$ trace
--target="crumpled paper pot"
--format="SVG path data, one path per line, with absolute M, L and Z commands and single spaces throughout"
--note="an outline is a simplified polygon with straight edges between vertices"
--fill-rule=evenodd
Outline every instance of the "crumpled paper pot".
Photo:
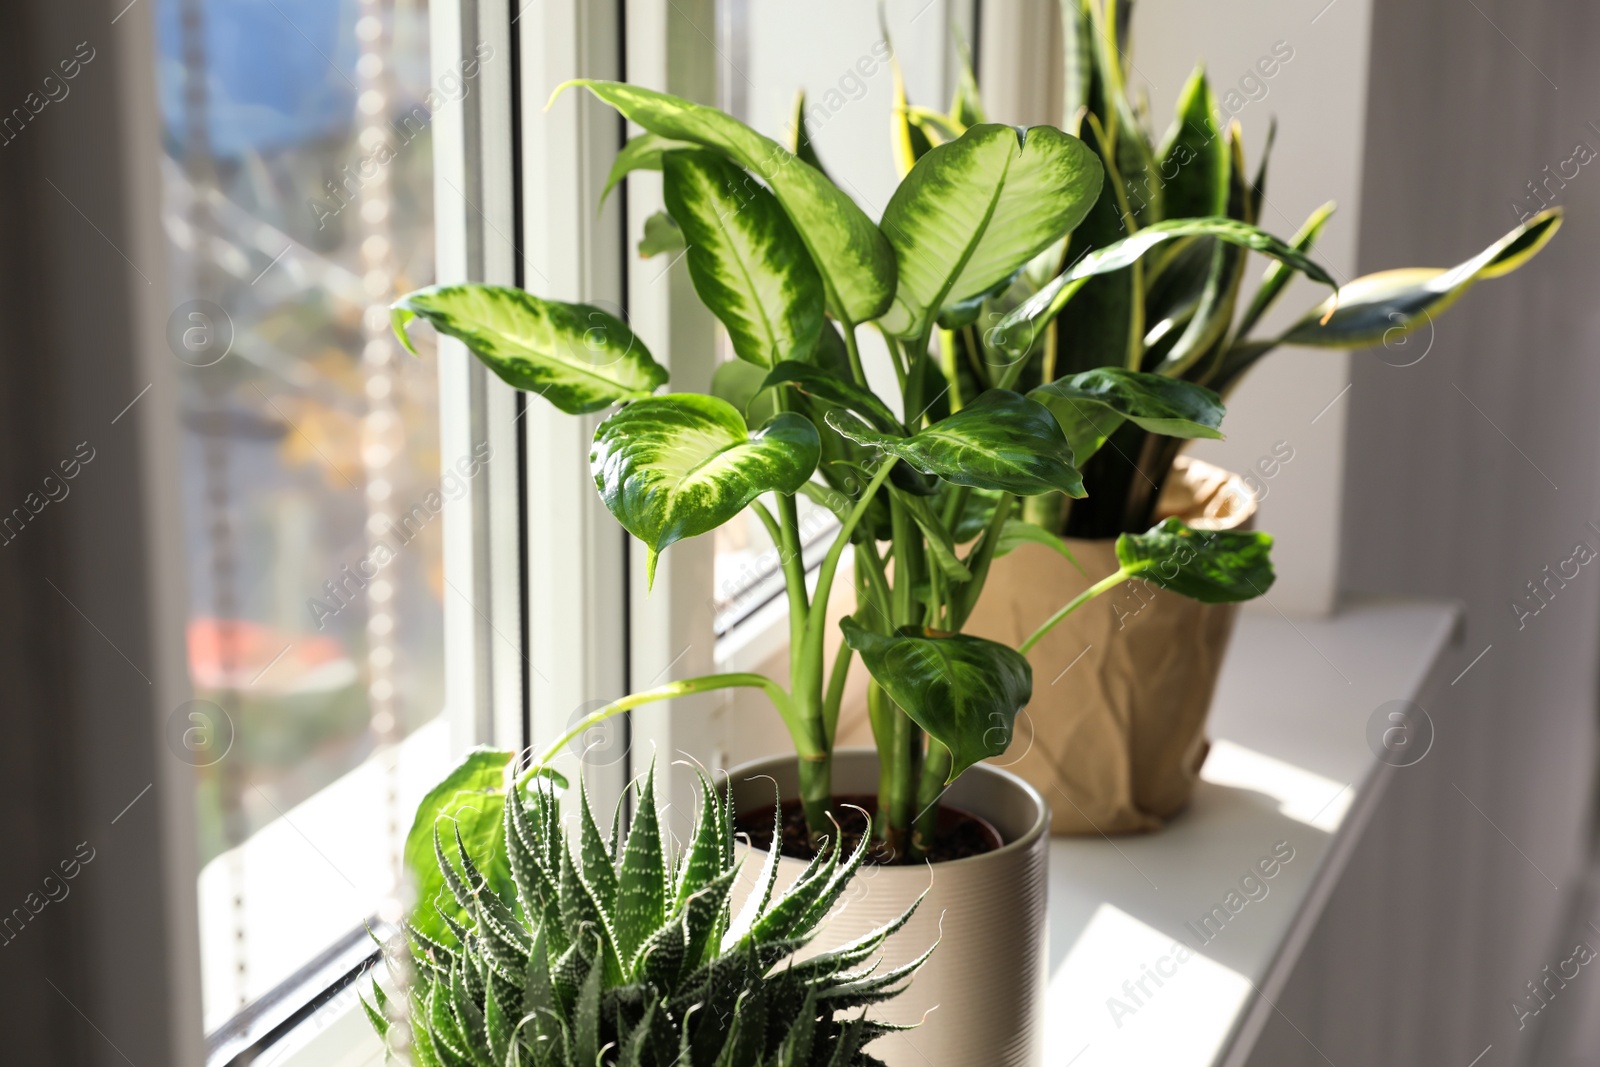
M 1052 630 L 1028 655 L 1034 671 L 1033 699 L 1018 720 L 1008 753 L 994 760 L 1036 787 L 1052 807 L 1052 831 L 1058 835 L 1155 831 L 1188 804 L 1208 749 L 1204 728 L 1221 665 L 1236 619 L 1237 605 L 1204 605 L 1136 578 L 1088 603 Z M 1088 577 L 1047 547 L 1028 543 L 994 562 L 981 601 L 964 630 L 1015 647 L 1049 616 L 1092 583 L 1117 569 L 1113 540 L 1067 542 Z M 1255 515 L 1256 499 L 1239 476 L 1198 460 L 1180 456 L 1159 500 L 1157 520 L 1176 515 L 1200 529 L 1246 529 Z

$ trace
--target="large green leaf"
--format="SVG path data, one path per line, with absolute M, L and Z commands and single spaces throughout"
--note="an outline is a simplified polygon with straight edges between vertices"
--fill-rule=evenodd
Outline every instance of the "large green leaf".
M 1313 279 L 1337 290 L 1337 283 L 1322 267 L 1278 238 L 1249 224 L 1226 218 L 1176 219 L 1152 224 L 1132 236 L 1086 254 L 1082 258 L 1002 319 L 991 332 L 994 341 L 1010 353 L 1028 352 L 1038 331 L 1067 304 L 1088 279 L 1127 267 L 1160 243 L 1185 236 L 1211 236 L 1285 262 Z
M 1075 467 L 1072 452 L 1058 422 L 1046 407 L 1010 390 L 988 390 L 963 409 L 907 438 L 876 431 L 860 418 L 840 409 L 829 410 L 826 417 L 830 426 L 849 439 L 899 457 L 926 474 L 934 475 L 957 484 L 1030 496 L 1054 490 L 1076 497 L 1084 495 L 1081 478 Z
M 563 412 L 577 414 L 598 411 L 619 402 L 647 397 L 669 377 L 625 323 L 596 306 L 542 300 L 519 289 L 475 283 L 432 287 L 411 292 L 391 306 L 391 319 L 402 344 L 414 352 L 404 327 L 414 317 L 423 317 L 440 332 L 460 340 L 501 379 L 516 388 L 541 394 Z
M 1356 348 L 1391 342 L 1420 328 L 1449 307 L 1480 279 L 1498 277 L 1517 269 L 1545 246 L 1562 223 L 1562 209 L 1557 207 L 1539 213 L 1472 258 L 1450 269 L 1414 268 L 1387 271 L 1358 278 L 1341 289 L 1331 315 L 1329 302 L 1314 309 L 1283 337 L 1286 343 L 1321 347 Z
M 1214 117 L 1219 111 L 1201 64 L 1193 72 L 1181 92 L 1172 126 L 1158 151 L 1161 157 L 1160 172 L 1163 189 L 1163 212 L 1168 219 L 1219 216 L 1226 214 L 1228 198 L 1229 152 Z
M 741 413 L 725 400 L 698 394 L 671 394 L 635 402 L 599 424 L 590 458 L 595 483 L 606 505 L 622 526 L 647 546 L 647 584 L 652 582 L 659 553 L 675 541 L 709 532 L 735 516 L 764 492 L 794 493 L 815 471 L 821 449 L 817 430 L 805 417 L 791 413 L 779 414 L 754 433 L 748 432 Z
M 1267 533 L 1250 531 L 1209 531 L 1193 529 L 1179 519 L 1169 518 L 1143 534 L 1122 534 L 1114 546 L 1121 568 L 1131 576 L 1140 576 L 1176 593 L 1208 604 L 1243 601 L 1262 595 L 1272 586 L 1275 577 L 1269 553 L 1273 538 Z
M 1003 754 L 1010 743 L 1015 717 L 1032 697 L 1032 674 L 1028 662 L 1019 652 L 999 643 L 964 634 L 945 634 L 908 626 L 892 637 L 873 633 L 846 616 L 840 623 L 846 642 L 857 652 L 875 681 L 926 733 L 949 749 L 953 758 L 949 782 L 979 760 Z
M 817 170 L 776 142 L 720 111 L 667 94 L 617 82 L 580 79 L 558 86 L 552 100 L 569 86 L 581 86 L 643 128 L 660 136 L 695 143 L 724 152 L 730 159 L 765 182 L 782 205 L 806 245 L 826 287 L 828 307 L 841 322 L 860 323 L 877 317 L 887 309 L 895 289 L 894 251 L 876 226 L 849 197 Z
M 703 303 L 724 323 L 735 353 L 743 360 L 766 368 L 789 359 L 805 359 L 817 343 L 824 321 L 824 296 L 820 276 L 796 230 L 773 195 L 715 152 L 697 149 L 672 151 L 663 155 L 664 195 L 667 207 L 688 241 L 687 259 L 692 281 Z
M 648 216 L 644 222 L 642 235 L 637 247 L 640 256 L 647 259 L 663 253 L 677 253 L 686 249 L 686 241 L 682 230 L 671 216 L 665 212 L 657 211 Z
M 502 749 L 474 748 L 420 802 L 404 845 L 404 859 L 418 893 L 411 921 L 424 935 L 443 943 L 454 937 L 434 904 L 459 925 L 470 918 L 445 888 L 445 879 L 435 857 L 435 828 L 443 840 L 450 841 L 458 830 L 469 854 L 489 863 L 483 872 L 496 892 L 512 884 L 503 845 L 503 813 L 507 768 L 515 753 Z
M 1077 463 L 1082 464 L 1102 446 L 1107 438 L 1127 419 L 1150 432 L 1178 438 L 1221 438 L 1220 426 L 1225 410 L 1220 398 L 1214 391 L 1193 383 L 1156 374 L 1107 367 L 1071 375 L 1032 390 L 1027 396 L 1047 406 L 1061 425 Z
M 880 321 L 886 330 L 899 336 L 914 337 L 925 333 L 942 307 L 972 298 L 994 287 L 1081 222 L 1094 201 L 1102 181 L 1102 168 L 1091 150 L 1076 138 L 1050 127 L 1017 128 L 987 123 L 971 127 L 955 141 L 929 149 L 901 182 L 885 210 L 881 226 L 895 252 L 899 281 L 892 306 Z

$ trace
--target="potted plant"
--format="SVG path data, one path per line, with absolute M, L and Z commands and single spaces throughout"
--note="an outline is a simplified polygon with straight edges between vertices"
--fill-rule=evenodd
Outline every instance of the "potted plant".
M 966 631 L 1008 643 L 1024 641 L 1040 617 L 1117 565 L 1116 540 L 1172 516 L 1212 530 L 1246 529 L 1256 506 L 1244 480 L 1180 455 L 1188 439 L 1221 436 L 1198 396 L 1219 405 L 1255 363 L 1281 345 L 1344 349 L 1396 344 L 1440 314 L 1476 282 L 1510 273 L 1537 253 L 1560 226 L 1560 209 L 1541 211 L 1456 268 L 1391 270 L 1350 281 L 1283 331 L 1261 332 L 1261 324 L 1297 270 L 1327 281 L 1290 257 L 1276 256 L 1247 299 L 1248 252 L 1269 250 L 1256 242 L 1271 136 L 1253 175 L 1248 171 L 1238 122 L 1226 124 L 1201 68 L 1182 89 L 1171 129 L 1157 141 L 1130 98 L 1122 59 L 1131 47 L 1117 26 L 1119 4 L 1066 0 L 1063 10 L 1067 129 L 1082 139 L 1101 166 L 1102 191 L 1081 222 L 1015 275 L 959 308 L 944 308 L 935 337 L 953 395 L 1013 387 L 1048 406 L 1066 432 L 1086 495 L 1050 491 L 1025 498 L 1022 514 L 1066 544 L 1040 538 L 994 564 L 988 580 L 995 590 L 966 620 Z M 1037 690 L 1008 767 L 1035 784 L 1052 803 L 1057 834 L 1152 830 L 1187 804 L 1205 754 L 1204 723 L 1237 609 L 1231 604 L 1201 603 L 1160 582 L 1133 582 L 1057 629 L 1031 655 L 1044 677 L 1073 679 Z M 948 113 L 909 105 L 900 89 L 895 145 L 902 172 L 986 122 L 970 71 Z M 1175 403 L 1163 410 L 1149 401 L 1160 391 L 1147 384 L 1144 409 L 1125 402 L 1121 384 L 1131 376 L 1170 387 Z M 1307 255 L 1334 210 L 1330 203 L 1312 214 L 1288 245 Z
M 865 1010 L 898 994 L 933 949 L 900 967 L 877 969 L 870 962 L 911 911 L 837 950 L 796 958 L 849 887 L 868 850 L 864 839 L 847 855 L 835 836 L 823 847 L 803 878 L 776 895 L 777 855 L 769 857 L 740 913 L 729 908 L 737 873 L 731 796 L 721 796 L 702 775 L 700 805 L 687 847 L 664 841 L 651 772 L 638 783 L 631 828 L 621 831 L 621 800 L 611 834 L 602 833 L 582 792 L 579 829 L 572 842 L 562 826 L 556 774 L 538 763 L 507 785 L 513 753 L 478 748 L 424 798 L 406 842 L 407 867 L 419 890 L 418 905 L 400 937 L 410 951 L 384 951 L 391 991 L 374 982 L 362 1006 L 390 1056 L 420 1067 L 707 1067 L 720 1064 L 862 1067 L 878 1062 L 862 1049 L 889 1029 Z
M 1194 600 L 1228 604 L 1263 593 L 1272 581 L 1267 534 L 1197 528 L 1175 517 L 1115 536 L 1114 558 L 1085 589 L 1028 617 L 1026 638 L 1002 642 L 966 632 L 997 560 L 1021 543 L 1071 555 L 1052 507 L 1085 498 L 1085 477 L 1123 425 L 1164 443 L 1218 435 L 1224 409 L 1217 391 L 1144 353 L 1145 341 L 1097 300 L 1086 319 L 1126 333 L 1118 360 L 1069 365 L 1061 314 L 1091 306 L 1090 282 L 1136 278 L 1199 253 L 1240 262 L 1246 249 L 1336 289 L 1302 248 L 1219 211 L 1130 225 L 1117 240 L 1102 240 L 1107 211 L 1123 219 L 1120 167 L 1099 134 L 983 123 L 970 89 L 944 118 L 902 107 L 900 146 L 907 173 L 875 223 L 824 172 L 799 122 L 791 150 L 713 108 L 620 82 L 575 82 L 646 130 L 619 153 L 607 189 L 639 167 L 661 171 L 667 211 L 644 227 L 651 249 L 682 242 L 696 294 L 726 327 L 736 360 L 718 373 L 713 394 L 658 394 L 668 375 L 627 325 L 598 307 L 552 301 L 504 286 L 453 285 L 412 292 L 393 306 L 398 335 L 418 316 L 462 342 L 500 378 L 573 414 L 612 411 L 597 429 L 590 465 L 606 508 L 647 547 L 649 580 L 661 551 L 754 509 L 780 553 L 790 613 L 789 678 L 734 672 L 679 680 L 617 700 L 575 724 L 572 733 L 645 702 L 735 686 L 763 689 L 789 730 L 796 752 L 732 774 L 741 811 L 766 802 L 750 782 L 766 773 L 783 787 L 774 834 L 763 816 L 748 828 L 789 879 L 842 832 L 875 841 L 867 892 L 829 926 L 828 937 L 848 937 L 930 893 L 906 937 L 951 911 L 939 952 L 885 1017 L 904 1023 L 940 1006 L 921 1031 L 882 1041 L 888 1063 L 919 1062 L 908 1041 L 1002 1065 L 1036 1060 L 1043 976 L 1045 849 L 1051 810 L 1034 788 L 983 762 L 1007 750 L 1016 718 L 1035 692 L 1027 653 L 1087 602 L 1137 576 Z M 856 655 L 870 674 L 866 703 L 876 750 L 835 752 L 843 693 Z M 798 493 L 835 512 L 839 527 L 811 586 L 800 556 Z M 869 388 L 856 335 L 866 325 L 885 335 L 897 389 L 886 398 Z M 828 603 L 845 572 L 855 595 L 838 653 L 829 661 Z M 1061 269 L 1063 249 L 1089 231 L 1095 243 Z M 1317 321 L 1351 336 L 1343 304 Z M 868 811 L 854 826 L 845 797 Z
M 615 517 L 647 547 L 651 578 L 660 551 L 753 509 L 780 550 L 790 612 L 790 670 L 786 685 L 757 673 L 687 678 L 615 701 L 576 724 L 573 732 L 651 701 L 742 685 L 763 689 L 787 726 L 796 752 L 761 768 L 786 788 L 794 875 L 845 818 L 840 794 L 858 795 L 869 810 L 877 867 L 868 896 L 880 912 L 897 914 L 930 884 L 924 861 L 935 862 L 925 922 L 957 908 L 940 953 L 895 1010 L 919 1013 L 944 1004 L 917 1037 L 940 1049 L 971 1042 L 995 1063 L 1027 1063 L 1037 1051 L 1044 959 L 1044 869 L 1049 810 L 1035 790 L 980 761 L 1003 753 L 1034 687 L 1026 653 L 1077 607 L 1139 574 L 1186 596 L 1225 603 L 1256 595 L 1273 581 L 1266 534 L 1197 530 L 1175 519 L 1117 538 L 1115 570 L 1038 620 L 1016 647 L 964 633 L 995 559 L 1015 544 L 1041 540 L 1065 551 L 1056 534 L 1022 519 L 1019 502 L 1044 494 L 1085 495 L 1073 450 L 1099 443 L 1072 413 L 1085 409 L 1178 436 L 1215 436 L 1224 408 L 1204 385 L 1123 365 L 1053 380 L 1029 396 L 1016 390 L 1044 353 L 1039 345 L 986 351 L 993 377 L 980 381 L 935 338 L 1014 284 L 1020 273 L 1093 217 L 1108 172 L 1089 144 L 1050 126 L 1025 130 L 979 122 L 919 155 L 876 224 L 817 166 L 802 134 L 793 152 L 715 109 L 625 83 L 577 82 L 646 130 L 620 153 L 607 187 L 638 167 L 661 170 L 669 219 L 652 222 L 653 240 L 681 232 L 696 293 L 727 328 L 742 374 L 719 374 L 719 395 L 657 392 L 668 376 L 626 324 L 597 307 L 546 300 L 518 289 L 472 284 L 420 289 L 393 305 L 397 333 L 418 316 L 464 344 L 502 379 L 573 414 L 615 409 L 598 427 L 590 460 L 598 491 Z M 1227 247 L 1248 247 L 1332 287 L 1332 278 L 1296 248 L 1238 219 L 1193 217 L 1152 226 L 1077 261 L 1075 279 L 1118 274 L 1162 244 L 1208 235 Z M 854 656 L 866 666 L 875 752 L 834 754 L 841 699 Z M 811 586 L 801 563 L 796 497 L 800 493 L 835 511 L 840 525 Z M 855 332 L 870 324 L 889 339 L 899 395 L 882 398 L 868 387 Z M 827 608 L 849 548 L 856 607 L 842 625 L 845 644 L 827 664 Z M 850 935 L 850 913 L 829 934 Z M 889 1062 L 913 1062 L 904 1047 Z

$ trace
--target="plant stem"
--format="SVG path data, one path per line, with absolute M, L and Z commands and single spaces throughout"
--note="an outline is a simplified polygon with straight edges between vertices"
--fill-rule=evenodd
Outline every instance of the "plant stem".
M 759 688 L 765 691 L 794 737 L 802 765 L 822 759 L 822 750 L 804 740 L 788 693 L 765 675 L 753 673 L 728 673 L 703 676 L 675 681 L 652 689 L 628 695 L 610 703 L 581 719 L 547 748 L 518 779 L 519 786 L 531 779 L 538 771 L 547 767 L 569 743 L 590 728 L 616 715 L 652 702 L 727 688 Z
M 911 834 L 910 857 L 914 860 L 922 859 L 932 850 L 937 833 L 940 801 L 954 763 L 951 754 L 944 745 L 930 738 L 921 769 L 915 802 L 917 811 Z
M 853 656 L 853 650 L 847 645 L 841 645 L 837 653 L 830 673 L 828 685 L 824 699 L 823 710 L 824 733 L 830 756 L 833 749 L 842 699 Z
M 858 344 L 855 335 L 855 324 L 841 322 L 842 332 L 853 377 L 858 385 L 866 388 L 867 382 L 859 352 Z
M 794 496 L 779 493 L 778 500 L 780 519 L 780 553 L 790 611 L 791 670 L 798 661 L 797 656 L 804 643 L 804 634 L 809 612 L 802 544 L 800 539 L 797 504 Z
M 949 384 L 951 401 L 950 406 L 952 414 L 961 410 L 963 403 L 958 370 L 955 335 L 952 331 L 940 329 L 938 336 L 942 369 Z
M 1115 587 L 1130 577 L 1132 572 L 1120 567 L 1117 571 L 1091 586 L 1054 614 L 1018 647 L 1018 651 L 1025 655 L 1056 625 L 1078 608 L 1091 599 Z

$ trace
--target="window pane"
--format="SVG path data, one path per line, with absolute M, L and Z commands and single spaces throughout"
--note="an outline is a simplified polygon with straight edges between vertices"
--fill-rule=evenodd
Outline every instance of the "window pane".
M 425 0 L 159 0 L 157 46 L 164 147 L 164 221 L 175 305 L 168 336 L 181 363 L 182 494 L 189 589 L 187 644 L 195 702 L 180 713 L 171 744 L 195 769 L 205 1026 L 209 1033 L 371 916 L 393 913 L 400 844 L 421 791 L 442 774 L 450 751 L 443 704 L 441 505 L 459 481 L 442 477 L 439 450 L 436 363 L 404 356 L 390 334 L 386 307 L 395 294 L 433 281 L 431 106 L 447 106 L 430 90 Z

